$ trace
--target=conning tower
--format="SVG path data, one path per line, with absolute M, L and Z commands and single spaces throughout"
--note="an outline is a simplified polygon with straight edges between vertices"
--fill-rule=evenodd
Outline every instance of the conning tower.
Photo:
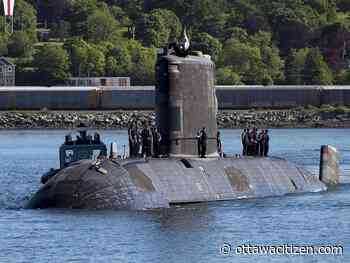
M 164 151 L 174 157 L 194 157 L 198 156 L 197 139 L 197 132 L 205 126 L 208 137 L 207 146 L 207 156 L 217 156 L 216 140 L 217 132 L 217 124 L 216 120 L 217 110 L 217 102 L 215 88 L 215 65 L 208 55 L 204 55 L 200 52 L 194 52 L 187 54 L 180 48 L 173 50 L 168 50 L 163 54 L 159 55 L 156 66 L 156 111 L 157 125 L 162 135 L 165 147 Z

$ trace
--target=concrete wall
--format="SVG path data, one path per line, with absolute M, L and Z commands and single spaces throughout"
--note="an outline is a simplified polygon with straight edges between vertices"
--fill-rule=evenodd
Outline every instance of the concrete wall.
M 294 108 L 300 106 L 305 106 L 309 105 L 316 106 L 320 106 L 321 94 L 320 88 L 316 87 L 294 87 L 290 86 L 268 87 L 253 86 L 243 87 L 231 87 L 217 86 L 217 95 L 220 109 L 238 109 L 261 108 Z
M 129 110 L 148 109 L 153 109 L 155 104 L 154 87 L 150 86 L 144 87 L 118 88 L 76 87 L 0 87 L 0 110 L 39 110 L 45 108 L 51 110 L 112 110 L 125 109 Z M 293 108 L 299 106 L 314 106 L 318 107 L 325 104 L 350 106 L 350 86 L 329 86 L 325 87 L 317 86 L 217 86 L 217 96 L 220 109 L 234 109 L 267 108 L 275 109 L 284 108 Z
M 154 87 L 134 87 L 127 89 L 128 88 L 105 89 L 101 90 L 100 96 L 101 98 L 101 109 L 105 110 L 124 109 L 134 110 L 141 109 L 153 109 L 155 104 L 155 96 Z

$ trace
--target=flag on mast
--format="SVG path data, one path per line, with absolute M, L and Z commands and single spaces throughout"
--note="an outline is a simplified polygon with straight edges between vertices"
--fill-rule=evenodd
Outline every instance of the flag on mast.
M 5 16 L 11 16 L 11 17 L 13 16 L 13 12 L 14 8 L 15 0 L 1 0 L 3 1 L 4 11 Z

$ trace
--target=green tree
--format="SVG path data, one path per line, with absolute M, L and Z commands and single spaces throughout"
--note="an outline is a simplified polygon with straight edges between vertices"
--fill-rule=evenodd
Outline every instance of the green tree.
M 34 6 L 34 7 L 37 11 L 38 16 L 38 20 L 44 24 L 49 26 L 60 21 L 61 20 L 66 20 L 69 16 L 68 12 L 71 8 L 74 1 L 70 0 L 58 0 L 60 1 L 54 0 L 26 0 L 24 1 L 28 2 Z
M 8 46 L 8 50 L 9 56 L 16 57 L 25 57 L 30 56 L 33 52 L 33 43 L 27 32 L 23 31 L 16 31 L 11 35 Z
M 131 75 L 132 81 L 137 84 L 153 84 L 155 80 L 155 72 L 156 52 L 156 48 L 148 48 L 142 47 L 140 43 L 136 41 L 130 40 L 128 43 L 128 47 L 129 53 L 131 57 L 132 62 Z
M 124 76 L 131 75 L 132 65 L 132 59 L 128 49 L 125 45 L 121 44 L 112 49 L 109 55 L 117 62 L 113 67 L 114 71 L 113 71 L 115 75 L 122 76 Z
M 217 70 L 216 75 L 218 85 L 241 85 L 243 84 L 240 79 L 240 76 L 236 73 L 230 68 L 229 67 L 225 67 Z
M 211 56 L 214 61 L 217 61 L 221 52 L 222 48 L 222 46 L 219 40 L 206 33 L 201 33 L 192 38 L 192 49 L 201 51 L 205 54 L 207 54 Z
M 178 39 L 180 35 L 182 30 L 182 26 L 180 21 L 179 19 L 174 12 L 171 11 L 166 9 L 159 9 L 151 11 L 154 14 L 158 14 L 163 17 L 164 20 L 166 24 L 164 25 L 170 30 L 169 35 L 169 37 L 167 41 L 168 42 L 174 42 Z
M 272 39 L 270 34 L 266 32 L 259 32 L 253 35 L 249 36 L 245 30 L 240 28 L 232 28 L 231 33 L 232 38 L 228 39 L 224 44 L 222 53 L 219 62 L 219 67 L 229 67 L 240 76 L 242 81 L 246 84 L 260 84 L 267 83 L 272 84 L 272 82 L 281 82 L 284 78 L 284 63 L 279 54 L 278 48 L 272 43 Z
M 116 59 L 115 58 L 110 56 L 106 60 L 106 66 L 105 64 L 106 69 L 105 70 L 106 76 L 117 76 L 116 72 L 117 72 L 118 63 Z
M 84 76 L 88 77 L 101 76 L 104 74 L 105 68 L 105 57 L 102 51 L 96 46 L 88 43 L 84 40 L 80 38 L 75 37 L 67 40 L 64 46 L 65 49 L 69 55 L 70 60 L 71 70 L 74 76 Z
M 336 0 L 336 5 L 342 12 L 346 12 L 350 11 L 350 2 L 347 0 Z
M 121 7 L 129 16 L 133 21 L 137 20 L 140 15 L 144 12 L 144 0 L 116 0 L 112 3 Z
M 137 20 L 136 25 L 136 38 L 142 42 L 142 43 L 148 47 L 154 46 L 155 47 L 162 47 L 168 44 L 169 39 L 170 35 L 170 29 L 167 25 L 166 21 L 162 14 L 159 10 L 155 10 L 148 14 L 144 14 Z
M 70 21 L 72 27 L 71 29 L 72 34 L 76 36 L 85 36 L 88 31 L 88 23 L 87 21 L 89 17 L 93 15 L 96 10 L 98 9 L 96 0 L 74 0 L 76 1 L 72 1 L 69 14 L 69 23 Z
M 130 18 L 129 18 L 127 14 L 120 6 L 114 5 L 113 4 L 110 11 L 112 15 L 121 25 L 126 26 L 130 24 L 131 24 Z
M 305 62 L 305 66 L 303 71 L 304 83 L 308 85 L 331 85 L 333 81 L 333 77 L 332 72 L 325 61 L 319 49 L 317 48 L 312 48 L 309 52 Z
M 252 46 L 247 43 L 241 43 L 239 40 L 231 39 L 225 43 L 223 50 L 223 65 L 231 68 L 235 72 L 239 74 L 242 80 L 246 84 L 260 84 L 266 73 L 262 60 L 260 49 L 257 47 Z
M 306 3 L 307 4 L 309 5 L 319 13 L 327 13 L 331 11 L 331 9 L 336 8 L 336 6 L 333 0 L 307 0 Z
M 8 41 L 8 37 L 5 35 L 0 34 L 0 56 L 6 56 L 8 53 L 8 47 L 7 49 Z
M 223 0 L 218 0 L 214 1 L 210 0 L 165 0 L 160 2 L 156 7 L 169 9 L 175 12 L 176 15 L 181 18 L 181 20 L 185 25 L 189 25 L 192 27 L 192 31 L 196 33 L 205 32 L 217 38 L 222 37 L 226 23 L 227 18 L 230 17 L 226 14 L 227 8 L 227 1 Z
M 102 41 L 106 41 L 112 38 L 116 32 L 118 26 L 117 22 L 114 18 L 110 13 L 110 12 L 103 9 L 98 9 L 100 10 L 96 10 L 91 16 L 90 15 L 87 21 L 87 38 L 91 41 L 97 43 Z
M 32 5 L 23 0 L 16 0 L 16 5 L 14 19 L 14 30 L 17 30 L 26 31 L 33 41 L 36 40 L 36 25 L 37 21 L 36 12 Z
M 41 84 L 50 85 L 55 85 L 63 83 L 70 75 L 69 72 L 69 58 L 68 54 L 62 47 L 55 45 L 45 45 L 40 49 L 38 53 L 35 54 L 33 64 L 37 69 L 38 77 L 40 80 Z
M 294 48 L 298 49 L 306 47 L 313 38 L 314 36 L 314 32 L 324 22 L 318 12 L 310 6 L 305 4 L 303 0 L 290 0 L 280 1 L 275 0 L 268 2 L 260 2 L 260 3 L 266 11 L 272 25 L 272 29 L 275 34 L 276 38 L 279 42 L 279 47 L 283 53 L 287 53 L 289 49 Z
M 321 35 L 317 40 L 317 45 L 323 52 L 324 57 L 326 61 L 332 70 L 336 72 L 347 67 L 348 63 L 347 58 L 350 50 L 349 46 L 350 42 L 350 22 L 345 20 L 341 22 L 331 23 L 323 27 L 321 31 Z
M 55 38 L 59 38 L 62 41 L 70 35 L 71 26 L 69 22 L 62 20 L 61 20 L 56 23 L 53 23 L 51 30 L 51 36 Z
M 244 29 L 239 27 L 230 27 L 232 28 L 228 28 L 226 32 L 227 39 L 235 39 L 240 41 L 241 42 L 247 42 L 249 38 L 248 32 Z
M 304 49 L 295 50 L 297 49 L 291 49 L 286 59 L 285 76 L 286 76 L 285 83 L 288 85 L 302 85 L 303 83 L 303 73 L 305 62 L 309 51 L 308 47 Z
M 103 53 L 98 49 L 98 47 L 92 45 L 88 48 L 87 53 L 87 63 L 84 68 L 85 71 L 88 77 L 94 77 L 103 76 L 105 72 L 105 57 Z
M 279 82 L 283 81 L 285 77 L 284 74 L 284 62 L 281 58 L 279 53 L 279 49 L 273 44 L 272 39 L 271 33 L 260 31 L 253 35 L 249 37 L 249 41 L 252 45 L 257 47 L 260 49 L 262 62 L 267 72 L 265 79 L 271 79 L 275 82 Z
M 89 44 L 82 39 L 83 38 L 73 37 L 74 38 L 67 39 L 64 45 L 65 50 L 68 52 L 70 60 L 70 70 L 73 76 L 77 76 L 80 77 L 84 75 L 84 68 L 87 63 L 88 59 L 88 52 Z
M 350 83 L 350 70 L 348 69 L 346 70 L 342 70 L 336 73 L 334 83 L 336 85 L 349 85 Z

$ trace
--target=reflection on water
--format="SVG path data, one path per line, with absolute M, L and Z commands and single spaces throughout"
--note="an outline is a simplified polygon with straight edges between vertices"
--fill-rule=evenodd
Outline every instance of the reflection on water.
M 178 206 L 163 210 L 137 212 L 133 211 L 33 210 L 20 209 L 31 194 L 38 189 L 41 175 L 51 167 L 58 167 L 58 148 L 64 139 L 65 131 L 59 130 L 15 131 L 0 131 L 0 183 L 0 262 L 238 262 L 348 262 L 350 258 L 349 250 L 350 224 L 350 194 L 349 184 L 342 185 L 337 191 L 266 199 L 208 203 Z M 318 174 L 319 152 L 321 144 L 330 144 L 339 148 L 342 155 L 342 181 L 347 183 L 350 173 L 350 129 L 299 129 L 271 130 L 271 155 L 283 157 L 306 166 L 313 173 Z M 279 244 L 315 245 L 342 244 L 345 248 L 345 255 L 336 257 L 327 256 L 319 257 L 306 256 L 288 257 L 241 257 L 232 255 L 227 257 L 220 255 L 220 247 L 224 242 L 236 246 L 247 243 L 281 245 Z M 235 154 L 241 151 L 239 130 L 222 130 L 225 152 Z M 102 139 L 108 143 L 116 141 L 120 149 L 127 144 L 127 131 L 102 131 Z

